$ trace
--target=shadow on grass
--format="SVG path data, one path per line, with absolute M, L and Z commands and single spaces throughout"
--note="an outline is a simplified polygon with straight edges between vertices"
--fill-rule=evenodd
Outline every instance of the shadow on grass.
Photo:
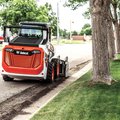
M 120 86 L 120 81 L 119 81 L 115 83 L 110 86 L 103 84 L 97 84 L 93 86 L 92 87 L 88 85 L 89 83 L 89 78 L 91 78 L 91 74 L 89 73 L 88 73 L 75 83 L 71 89 L 75 88 L 76 90 L 74 92 L 78 89 L 80 93 L 77 94 L 78 103 L 76 100 L 77 103 L 76 106 L 79 106 L 79 112 L 76 114 L 79 114 L 79 117 L 75 119 L 80 120 L 86 120 L 86 118 L 90 120 L 120 120 Z M 87 75 L 87 80 L 86 78 Z M 77 86 L 76 88 L 74 87 Z M 76 107 L 75 108 L 76 110 Z

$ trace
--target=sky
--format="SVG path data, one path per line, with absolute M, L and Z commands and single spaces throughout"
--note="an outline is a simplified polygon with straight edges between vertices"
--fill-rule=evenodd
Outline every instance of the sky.
M 51 4 L 54 12 L 57 13 L 57 2 L 59 2 L 59 13 L 60 25 L 59 25 L 61 29 L 67 29 L 69 32 L 71 28 L 71 31 L 75 31 L 73 30 L 80 32 L 81 28 L 85 25 L 83 24 L 90 23 L 90 20 L 84 19 L 83 15 L 82 14 L 86 11 L 89 6 L 89 4 L 88 4 L 84 6 L 79 7 L 78 9 L 73 11 L 73 10 L 70 9 L 72 8 L 64 7 L 63 4 L 64 4 L 66 0 L 37 0 L 39 5 L 43 5 L 47 2 Z M 70 24 L 71 22 L 71 26 L 70 28 Z

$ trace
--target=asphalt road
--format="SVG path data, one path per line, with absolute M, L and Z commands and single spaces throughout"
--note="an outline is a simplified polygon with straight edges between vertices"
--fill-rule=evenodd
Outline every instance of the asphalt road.
M 56 56 L 60 55 L 63 60 L 67 55 L 69 60 L 70 66 L 70 68 L 75 66 L 76 65 L 77 65 L 81 63 L 90 59 L 92 59 L 92 47 L 91 43 L 86 43 L 82 44 L 68 44 L 55 46 L 55 50 L 56 54 L 55 56 Z
M 70 68 L 75 66 L 76 65 L 88 60 L 92 59 L 92 47 L 91 43 L 88 43 L 84 44 L 74 44 L 76 45 L 72 44 L 60 45 L 55 46 L 56 55 L 54 56 L 56 56 L 60 55 L 63 60 L 66 56 L 68 56 L 70 65 Z M 30 87 L 37 83 L 40 84 L 40 81 L 36 81 L 32 80 L 25 81 L 21 81 L 5 82 L 3 81 L 1 75 L 0 76 L 0 103 L 10 97 Z M 2 60 L 1 55 L 1 50 L 0 53 L 0 72 L 1 70 L 1 58 Z

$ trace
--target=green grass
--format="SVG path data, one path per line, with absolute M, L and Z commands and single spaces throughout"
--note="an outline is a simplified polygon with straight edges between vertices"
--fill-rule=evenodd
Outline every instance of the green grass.
M 118 60 L 120 59 L 116 60 L 110 63 L 112 64 L 110 65 L 111 67 L 111 75 L 113 78 L 114 79 L 118 81 L 119 83 L 120 79 L 120 60 Z
M 46 106 L 37 113 L 31 120 L 120 120 L 120 62 L 118 61 L 116 61 L 111 63 L 111 73 L 114 79 L 116 79 L 118 82 L 115 83 L 110 86 L 103 84 L 98 84 L 94 86 L 90 86 L 88 81 L 91 79 L 91 73 L 89 72 L 82 77 L 78 80 L 69 86 L 65 89 L 53 100 Z
M 117 59 L 120 59 L 120 54 L 118 54 L 116 55 Z
M 59 39 L 59 44 L 79 44 L 86 43 L 84 41 L 76 40 L 69 40 L 61 39 L 60 41 Z M 56 45 L 57 44 L 57 40 L 53 40 L 52 43 L 52 44 Z

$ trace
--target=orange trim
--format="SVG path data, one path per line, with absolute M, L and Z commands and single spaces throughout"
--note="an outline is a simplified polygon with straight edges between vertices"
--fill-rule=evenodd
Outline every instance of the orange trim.
M 54 73 L 55 75 L 54 70 L 54 66 L 52 69 L 52 81 L 54 81 Z
M 57 63 L 57 76 L 59 76 L 60 70 L 60 65 L 61 64 Z
M 2 51 L 2 55 L 3 57 L 2 62 L 2 66 L 5 71 L 10 73 L 25 74 L 31 74 L 36 75 L 41 73 L 44 67 L 44 50 L 42 48 L 34 47 L 19 46 L 15 46 L 7 45 Z M 20 55 L 15 55 L 14 53 L 10 53 L 4 50 L 7 48 L 12 48 L 14 50 L 21 50 L 28 51 L 39 50 L 40 52 L 40 54 L 34 54 L 30 56 Z

